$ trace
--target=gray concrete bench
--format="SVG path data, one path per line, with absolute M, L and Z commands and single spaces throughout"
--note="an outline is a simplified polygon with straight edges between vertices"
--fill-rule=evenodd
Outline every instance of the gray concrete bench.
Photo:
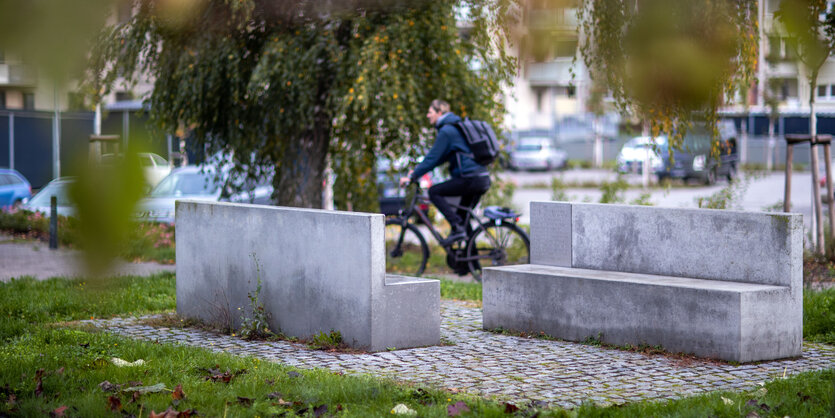
M 322 332 L 339 331 L 345 343 L 354 348 L 372 351 L 433 345 L 440 342 L 440 282 L 435 280 L 385 275 L 384 215 L 224 203 L 213 203 L 183 200 L 176 205 L 177 313 L 182 316 L 236 329 L 240 327 L 242 314 L 251 315 L 251 304 L 247 294 L 254 293 L 259 275 L 262 283 L 260 299 L 266 311 L 271 314 L 270 327 L 292 337 L 307 338 Z
M 483 322 L 485 330 L 500 328 L 548 335 L 576 342 L 593 337 L 614 345 L 660 345 L 669 351 L 739 362 L 746 362 L 800 356 L 802 340 L 802 219 L 800 214 L 767 213 L 552 202 L 531 202 L 531 265 L 485 268 L 483 279 Z

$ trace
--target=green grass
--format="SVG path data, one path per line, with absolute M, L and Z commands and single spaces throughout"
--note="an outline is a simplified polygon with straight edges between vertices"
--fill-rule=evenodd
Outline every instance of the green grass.
M 0 342 L 16 337 L 35 325 L 84 319 L 110 317 L 116 315 L 142 314 L 174 309 L 176 305 L 175 292 L 175 279 L 173 273 L 164 273 L 147 277 L 126 277 L 105 279 L 96 281 L 70 280 L 57 278 L 38 282 L 31 278 L 16 279 L 6 283 L 0 283 L 0 295 L 4 295 L 0 300 Z
M 803 325 L 804 339 L 811 341 L 820 342 L 830 344 L 835 344 L 835 288 L 828 289 L 819 291 L 805 290 L 804 295 L 803 307 L 804 321 Z
M 366 376 L 344 376 L 324 370 L 301 370 L 252 358 L 215 353 L 199 347 L 178 346 L 133 340 L 65 323 L 81 319 L 170 311 L 175 305 L 174 277 L 169 273 L 146 278 L 128 277 L 95 282 L 97 290 L 93 290 L 89 281 L 54 279 L 41 282 L 29 279 L 14 280 L 0 285 L 0 416 L 42 416 L 65 406 L 67 416 L 149 416 L 150 411 L 161 412 L 170 407 L 180 411 L 195 410 L 202 416 L 271 416 L 280 414 L 314 416 L 316 411 L 343 416 L 391 416 L 391 409 L 401 402 L 422 416 L 444 417 L 448 406 L 462 400 L 471 411 L 462 416 L 504 416 L 506 407 L 504 403 Z M 826 416 L 832 413 L 834 371 L 804 373 L 767 383 L 764 392 L 715 393 L 667 402 L 638 402 L 623 406 L 603 407 L 587 404 L 574 411 L 556 409 L 524 410 L 524 416 L 600 416 L 745 416 L 752 412 L 765 416 Z M 445 281 L 441 283 L 444 297 L 469 300 L 480 300 L 481 284 Z M 163 385 L 166 390 L 134 396 L 123 390 L 105 393 L 99 385 L 106 381 L 121 387 Z M 117 367 L 109 361 L 113 356 L 131 362 L 142 359 L 146 364 L 132 367 Z M 175 400 L 173 394 L 179 384 L 182 388 L 184 399 Z M 813 309 L 827 309 L 814 298 Z M 122 405 L 118 412 L 110 412 L 110 405 Z M 231 377 L 228 383 L 223 383 L 223 376 Z
M 482 287 L 481 283 L 475 283 L 461 282 L 444 279 L 440 279 L 440 285 L 441 297 L 445 299 L 450 299 L 481 302 L 482 298 Z
M 619 407 L 598 408 L 592 405 L 584 405 L 576 411 L 577 416 L 588 417 L 784 417 L 822 417 L 835 415 L 835 371 L 831 370 L 803 373 L 790 378 L 778 379 L 764 384 L 762 388 L 747 392 L 716 392 L 669 402 L 638 402 Z

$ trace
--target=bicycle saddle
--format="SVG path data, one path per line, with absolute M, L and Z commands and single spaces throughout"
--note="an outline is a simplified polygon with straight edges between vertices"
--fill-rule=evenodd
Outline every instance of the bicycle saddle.
M 506 207 L 493 206 L 489 206 L 484 209 L 484 216 L 493 220 L 517 218 L 519 215 L 513 209 Z

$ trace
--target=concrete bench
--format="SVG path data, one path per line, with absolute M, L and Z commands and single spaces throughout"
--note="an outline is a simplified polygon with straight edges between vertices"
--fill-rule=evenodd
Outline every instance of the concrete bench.
M 590 337 L 615 345 L 660 345 L 668 351 L 738 362 L 746 362 L 800 356 L 802 340 L 802 219 L 800 214 L 769 213 L 552 202 L 531 202 L 531 265 L 485 268 L 483 279 L 483 322 L 485 330 L 499 328 L 545 334 L 566 340 L 581 341 Z
M 226 203 L 215 203 L 181 200 L 176 204 L 177 314 L 236 329 L 240 328 L 242 315 L 251 315 L 251 304 L 247 294 L 254 293 L 259 275 L 262 283 L 260 301 L 271 316 L 270 328 L 290 336 L 308 338 L 321 332 L 339 331 L 345 343 L 353 348 L 372 351 L 434 345 L 440 342 L 440 282 L 435 280 L 385 275 L 384 215 Z

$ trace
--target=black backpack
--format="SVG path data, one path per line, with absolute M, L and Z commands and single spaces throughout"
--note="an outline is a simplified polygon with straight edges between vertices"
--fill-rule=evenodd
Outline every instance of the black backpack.
M 473 120 L 467 118 L 454 124 L 462 134 L 470 149 L 474 160 L 479 164 L 483 166 L 488 166 L 497 158 L 499 151 L 499 142 L 493 130 L 489 124 L 483 121 Z

